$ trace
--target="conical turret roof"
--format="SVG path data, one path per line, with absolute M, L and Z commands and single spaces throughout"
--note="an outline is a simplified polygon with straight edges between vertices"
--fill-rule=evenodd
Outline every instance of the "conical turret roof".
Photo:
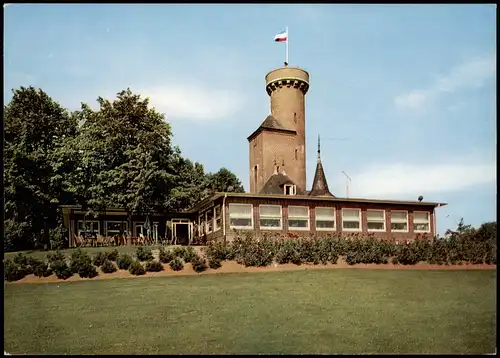
M 320 151 L 320 139 L 318 135 L 318 144 L 317 165 L 313 182 L 312 189 L 309 193 L 310 196 L 322 196 L 335 197 L 329 190 L 325 174 L 323 168 L 321 160 Z

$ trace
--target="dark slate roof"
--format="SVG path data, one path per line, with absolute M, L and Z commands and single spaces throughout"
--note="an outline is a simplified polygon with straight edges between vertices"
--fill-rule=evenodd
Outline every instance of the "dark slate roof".
M 321 160 L 320 151 L 320 138 L 318 135 L 318 137 L 317 165 L 316 170 L 313 182 L 312 189 L 308 195 L 313 196 L 322 196 L 335 197 L 329 190 L 325 174 L 323 168 Z
M 325 196 L 334 197 L 334 196 L 329 190 L 325 174 L 322 165 L 321 161 L 318 161 L 314 178 L 312 189 L 309 193 L 310 196 Z
M 296 185 L 285 173 L 279 172 L 281 173 L 274 173 L 268 180 L 261 190 L 259 194 L 271 194 L 280 195 L 278 194 L 284 195 L 284 185 L 289 184 Z M 296 195 L 305 195 L 305 193 L 298 187 L 296 187 Z
M 284 128 L 279 122 L 276 118 L 271 115 L 270 115 L 266 117 L 266 118 L 262 123 L 247 139 L 250 140 L 263 130 L 280 131 L 286 132 L 294 134 L 296 133 L 296 131 L 289 129 Z

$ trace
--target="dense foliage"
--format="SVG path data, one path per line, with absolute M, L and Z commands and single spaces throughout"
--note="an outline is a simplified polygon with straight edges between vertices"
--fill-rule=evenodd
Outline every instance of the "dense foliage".
M 116 261 L 118 257 L 119 253 L 117 249 L 113 249 L 112 251 L 108 252 L 107 253 L 107 259 L 111 261 Z
M 97 277 L 98 273 L 95 266 L 92 264 L 92 260 L 90 256 L 84 251 L 79 248 L 72 253 L 71 257 L 70 268 L 72 273 L 74 274 L 78 273 L 79 276 L 83 278 L 90 278 Z
M 117 267 L 116 266 L 113 262 L 108 259 L 106 259 L 103 263 L 101 267 L 102 272 L 105 273 L 112 273 L 117 271 Z
M 172 270 L 177 271 L 179 271 L 183 269 L 184 268 L 184 264 L 182 260 L 178 257 L 175 257 L 169 264 Z
M 119 269 L 124 270 L 128 270 L 130 267 L 133 261 L 132 257 L 130 255 L 126 254 L 123 254 L 119 256 L 117 260 L 117 265 Z
M 166 264 L 173 260 L 176 256 L 172 250 L 166 249 L 162 247 L 160 247 L 159 252 L 159 261 Z
M 172 132 L 163 115 L 150 106 L 149 101 L 127 89 L 118 93 L 114 101 L 98 97 L 98 108 L 94 109 L 83 103 L 80 110 L 70 113 L 39 88 L 21 88 L 13 91 L 13 97 L 4 108 L 4 133 L 5 143 L 4 166 L 5 208 L 4 231 L 4 251 L 13 251 L 43 248 L 62 248 L 67 246 L 68 233 L 62 222 L 61 204 L 79 204 L 91 216 L 104 208 L 112 206 L 125 208 L 130 216 L 134 213 L 147 214 L 155 209 L 174 210 L 186 209 L 215 191 L 244 191 L 240 180 L 225 167 L 214 173 L 205 173 L 203 165 L 183 157 L 179 148 L 171 145 Z
M 108 260 L 108 256 L 107 253 L 103 252 L 99 252 L 94 256 L 92 261 L 95 266 L 99 267 L 103 265 L 106 260 Z
M 198 273 L 205 271 L 207 268 L 207 266 L 206 259 L 203 258 L 198 255 L 194 256 L 191 261 L 192 265 L 194 271 Z
M 153 254 L 151 249 L 147 247 L 141 246 L 139 246 L 136 251 L 136 258 L 140 261 L 146 261 L 153 260 Z
M 130 266 L 129 271 L 132 275 L 144 275 L 146 272 L 145 268 L 139 260 L 135 260 Z
M 158 261 L 148 261 L 146 264 L 146 271 L 149 272 L 159 272 L 164 270 L 163 264 Z

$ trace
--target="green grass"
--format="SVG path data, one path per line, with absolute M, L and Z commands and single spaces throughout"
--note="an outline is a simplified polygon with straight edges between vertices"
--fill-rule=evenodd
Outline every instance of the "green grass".
M 48 354 L 113 354 L 244 353 L 490 353 L 495 351 L 496 303 L 496 272 L 492 270 L 482 271 L 444 271 L 343 269 L 329 270 L 306 271 L 128 279 L 119 279 L 41 284 L 5 284 L 4 325 L 4 350 L 11 353 Z

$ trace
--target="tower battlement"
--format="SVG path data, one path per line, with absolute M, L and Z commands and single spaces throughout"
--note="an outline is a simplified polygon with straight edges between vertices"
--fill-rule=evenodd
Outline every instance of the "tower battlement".
M 305 95 L 309 88 L 309 73 L 299 68 L 283 67 L 285 68 L 281 68 L 273 70 L 266 75 L 266 90 L 269 96 L 275 90 L 284 86 L 298 88 Z

